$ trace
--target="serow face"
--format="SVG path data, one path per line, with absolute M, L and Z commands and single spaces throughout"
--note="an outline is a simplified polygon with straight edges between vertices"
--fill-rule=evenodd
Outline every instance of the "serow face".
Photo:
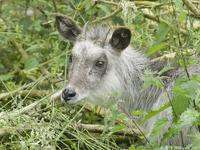
M 58 30 L 63 37 L 73 42 L 74 46 L 72 50 L 71 59 L 69 63 L 68 78 L 68 85 L 64 89 L 62 93 L 61 99 L 69 103 L 76 103 L 89 97 L 95 93 L 99 93 L 97 94 L 102 95 L 104 94 L 99 91 L 104 88 L 105 82 L 111 82 L 109 81 L 105 81 L 107 75 L 107 80 L 110 79 L 112 80 L 112 77 L 109 76 L 113 66 L 110 56 L 111 53 L 115 55 L 114 53 L 118 54 L 128 46 L 130 42 L 131 34 L 130 30 L 126 28 L 118 28 L 108 36 L 108 39 L 105 47 L 101 44 L 97 44 L 93 41 L 96 37 L 99 41 L 100 37 L 106 41 L 107 36 L 110 30 L 106 31 L 107 33 L 102 32 L 102 30 L 92 30 L 95 31 L 89 34 L 93 34 L 98 36 L 92 36 L 92 40 L 87 38 L 85 37 L 81 39 L 82 35 L 86 35 L 78 25 L 71 19 L 67 17 L 63 16 L 56 16 L 56 22 Z M 113 52 L 107 52 L 111 50 Z
M 68 102 L 69 103 L 75 103 L 87 97 L 92 92 L 96 89 L 97 89 L 106 73 L 107 69 L 108 62 L 107 57 L 103 50 L 99 47 L 96 46 L 92 43 L 85 41 L 81 42 L 77 42 L 72 50 L 72 58 L 69 67 L 68 80 L 69 82 L 66 88 L 63 90 L 62 97 L 63 100 Z

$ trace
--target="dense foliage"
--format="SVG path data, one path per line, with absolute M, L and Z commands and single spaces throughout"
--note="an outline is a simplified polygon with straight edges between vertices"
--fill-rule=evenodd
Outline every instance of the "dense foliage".
M 152 59 L 165 57 L 185 71 L 185 76 L 176 81 L 174 89 L 174 97 L 171 103 L 165 105 L 158 110 L 153 110 L 150 112 L 142 112 L 138 111 L 133 113 L 139 115 L 145 115 L 144 122 L 155 115 L 172 105 L 175 120 L 173 126 L 164 136 L 162 140 L 163 142 L 170 137 L 179 133 L 182 128 L 196 126 L 200 125 L 200 90 L 199 88 L 200 76 L 192 76 L 188 70 L 188 67 L 197 63 L 200 51 L 200 2 L 197 0 L 150 0 L 146 1 L 138 0 L 134 1 L 122 0 L 109 1 L 101 0 L 67 0 L 0 0 L 0 112 L 0 149 L 92 149 L 118 149 L 129 148 L 130 150 L 139 149 L 159 149 L 161 146 L 156 144 L 155 140 L 166 123 L 166 118 L 157 121 L 146 146 L 143 142 L 146 142 L 144 135 L 137 131 L 138 135 L 127 136 L 123 134 L 115 134 L 131 128 L 126 123 L 131 121 L 122 114 L 118 114 L 115 107 L 111 108 L 111 115 L 108 117 L 102 117 L 99 108 L 90 109 L 82 106 L 73 106 L 63 105 L 58 102 L 50 101 L 50 96 L 59 89 L 62 88 L 65 77 L 65 69 L 67 65 L 68 55 L 72 46 L 71 44 L 60 37 L 55 26 L 55 15 L 58 13 L 69 16 L 78 22 L 81 26 L 88 22 L 98 23 L 103 21 L 113 27 L 118 26 L 126 26 L 130 28 L 133 36 L 131 41 L 133 46 Z M 146 72 L 145 82 L 145 86 L 153 85 L 162 87 L 160 74 L 171 69 L 167 66 L 159 72 Z M 193 140 L 191 146 L 195 149 L 200 149 L 200 133 L 189 135 Z M 95 129 L 95 125 L 91 128 L 83 126 L 85 124 L 98 124 L 98 133 Z M 79 123 L 83 123 L 81 127 Z M 103 127 L 101 131 L 99 127 Z

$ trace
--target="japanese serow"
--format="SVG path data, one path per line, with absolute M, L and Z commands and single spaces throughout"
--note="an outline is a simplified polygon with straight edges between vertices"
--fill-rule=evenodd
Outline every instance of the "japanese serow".
M 131 112 L 138 110 L 147 111 L 158 109 L 168 102 L 173 95 L 172 92 L 174 81 L 173 79 L 167 82 L 163 82 L 164 87 L 162 88 L 151 86 L 147 88 L 143 88 L 144 78 L 144 73 L 145 69 L 151 69 L 148 58 L 147 58 L 142 54 L 134 49 L 130 46 L 131 36 L 131 32 L 128 28 L 120 27 L 114 30 L 105 25 L 86 25 L 82 28 L 77 25 L 72 19 L 64 16 L 56 16 L 56 22 L 58 30 L 63 37 L 73 43 L 72 54 L 71 53 L 72 58 L 70 64 L 68 74 L 68 84 L 62 91 L 57 93 L 55 96 L 60 96 L 62 100 L 68 103 L 73 104 L 87 101 L 96 104 L 107 106 L 117 103 L 119 107 L 119 110 L 130 116 Z M 168 116 L 168 123 L 163 132 L 158 139 L 158 144 L 162 136 L 168 129 L 171 125 L 173 120 L 171 107 L 169 108 L 150 119 L 142 126 L 148 134 L 152 131 L 155 121 L 160 118 Z M 182 137 L 179 135 L 170 139 L 165 143 L 172 145 L 182 145 L 181 139 L 186 145 L 190 139 L 186 136 L 188 132 L 184 129 Z M 200 70 L 196 73 L 200 74 Z

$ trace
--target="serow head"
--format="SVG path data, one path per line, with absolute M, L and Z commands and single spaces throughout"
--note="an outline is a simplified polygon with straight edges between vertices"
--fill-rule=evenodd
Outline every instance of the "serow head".
M 85 25 L 83 29 L 76 24 L 73 20 L 65 16 L 56 16 L 56 23 L 59 33 L 66 39 L 72 42 L 73 46 L 71 54 L 71 58 L 69 63 L 68 72 L 68 84 L 64 89 L 62 93 L 62 100 L 66 101 L 69 103 L 76 103 L 85 99 L 93 99 L 104 98 L 113 92 L 120 89 L 120 82 L 116 74 L 116 69 L 120 64 L 119 59 L 122 52 L 130 45 L 131 34 L 130 30 L 124 27 L 120 27 L 113 31 L 105 25 L 96 25 L 91 26 Z

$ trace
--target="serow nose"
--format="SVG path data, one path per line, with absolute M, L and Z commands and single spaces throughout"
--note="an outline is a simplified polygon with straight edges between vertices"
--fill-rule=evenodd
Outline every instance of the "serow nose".
M 75 96 L 76 96 L 76 94 L 75 90 L 66 88 L 67 89 L 64 89 L 62 93 L 62 97 L 65 101 L 69 101 L 70 100 Z

